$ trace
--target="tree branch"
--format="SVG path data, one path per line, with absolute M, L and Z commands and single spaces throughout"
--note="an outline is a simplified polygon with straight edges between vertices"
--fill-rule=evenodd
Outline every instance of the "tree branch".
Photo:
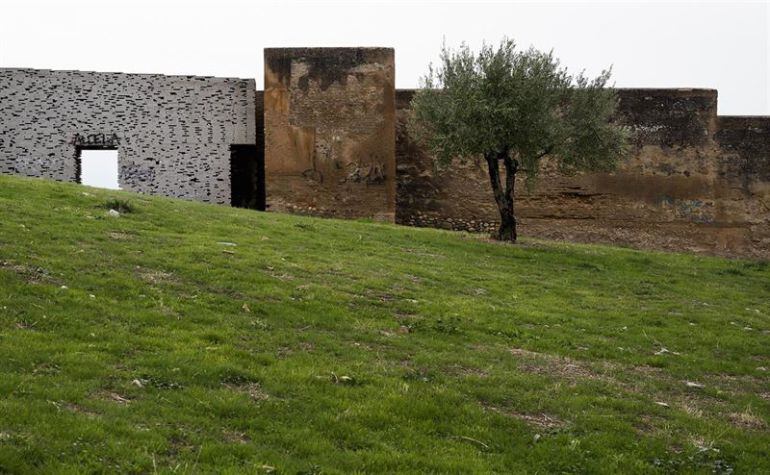
M 552 144 L 543 149 L 536 157 L 537 161 L 546 155 L 550 154 L 553 150 L 555 148 L 553 144 Z

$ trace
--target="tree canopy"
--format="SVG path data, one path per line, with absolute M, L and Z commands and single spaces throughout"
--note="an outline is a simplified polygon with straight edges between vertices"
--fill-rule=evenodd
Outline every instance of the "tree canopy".
M 562 170 L 612 170 L 625 149 L 626 133 L 624 129 L 611 123 L 618 101 L 615 91 L 606 87 L 611 75 L 610 68 L 591 80 L 583 74 L 571 75 L 550 52 L 546 53 L 535 49 L 517 50 L 513 40 L 504 39 L 497 48 L 485 44 L 477 55 L 465 44 L 455 51 L 443 46 L 439 66 L 430 68 L 412 102 L 411 133 L 432 151 L 444 166 L 455 158 L 473 158 L 492 153 L 509 153 L 531 177 L 537 173 L 539 160 L 546 155 L 558 157 Z
M 618 103 L 616 92 L 606 86 L 612 74 L 610 68 L 591 80 L 583 74 L 571 75 L 550 52 L 545 53 L 532 48 L 520 52 L 511 39 L 504 39 L 497 48 L 485 44 L 477 55 L 465 44 L 455 51 L 443 47 L 438 68 L 431 66 L 411 104 L 410 133 L 437 156 L 438 164 L 446 166 L 456 159 L 486 158 L 493 193 L 500 212 L 501 224 L 497 238 L 515 242 L 517 235 L 513 204 L 516 173 L 522 169 L 530 179 L 538 174 L 540 160 L 546 156 L 555 157 L 564 172 L 583 170 L 605 171 L 613 169 L 626 148 L 627 131 L 612 122 Z M 500 172 L 500 161 L 505 166 L 505 177 Z

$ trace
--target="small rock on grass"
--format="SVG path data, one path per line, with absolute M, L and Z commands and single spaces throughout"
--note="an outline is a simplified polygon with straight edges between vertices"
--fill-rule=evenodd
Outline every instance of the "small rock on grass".
M 660 350 L 654 353 L 656 355 L 662 355 L 669 354 L 677 356 L 681 354 L 679 352 L 671 351 L 664 347 L 663 346 Z
M 332 378 L 331 378 L 334 383 L 337 384 L 354 384 L 356 381 L 354 377 L 349 376 L 345 375 L 339 376 L 332 372 L 331 374 Z

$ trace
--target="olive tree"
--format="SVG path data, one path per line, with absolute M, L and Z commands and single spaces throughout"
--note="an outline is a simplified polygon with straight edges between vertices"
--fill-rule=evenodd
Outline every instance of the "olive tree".
M 449 166 L 456 160 L 485 160 L 493 193 L 500 215 L 497 239 L 515 242 L 517 238 L 516 221 L 514 210 L 514 187 L 517 173 L 523 172 L 529 180 L 536 177 L 541 159 L 546 156 L 553 157 L 564 172 L 583 170 L 605 171 L 613 169 L 626 148 L 626 130 L 612 123 L 618 101 L 615 91 L 607 86 L 611 74 L 610 70 L 603 71 L 597 78 L 589 79 L 582 73 L 572 76 L 552 54 L 533 49 L 519 51 L 512 40 L 504 39 L 497 48 L 485 44 L 476 55 L 465 43 L 456 51 L 443 46 L 438 67 L 430 66 L 428 74 L 422 78 L 421 88 L 412 99 L 408 130 L 418 141 L 435 155 L 439 166 Z

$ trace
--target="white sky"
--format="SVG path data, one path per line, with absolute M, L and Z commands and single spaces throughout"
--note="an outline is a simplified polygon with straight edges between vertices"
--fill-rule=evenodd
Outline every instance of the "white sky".
M 120 189 L 118 181 L 118 150 L 82 150 L 80 155 L 81 165 L 81 183 L 85 185 L 116 190 Z
M 261 2 L 240 0 L 72 0 L 2 0 L 0 7 L 0 67 L 23 67 L 175 74 L 190 74 L 256 78 L 258 87 L 262 88 L 262 48 L 288 46 L 388 46 L 396 48 L 397 88 L 416 87 L 429 62 L 435 60 L 444 36 L 450 46 L 465 41 L 476 47 L 484 40 L 495 43 L 506 34 L 522 45 L 550 49 L 574 72 L 584 68 L 592 75 L 612 64 L 617 87 L 706 87 L 719 89 L 719 114 L 770 115 L 770 40 L 769 36 L 770 10 L 767 2 L 495 2 L 405 1 L 377 2 Z

